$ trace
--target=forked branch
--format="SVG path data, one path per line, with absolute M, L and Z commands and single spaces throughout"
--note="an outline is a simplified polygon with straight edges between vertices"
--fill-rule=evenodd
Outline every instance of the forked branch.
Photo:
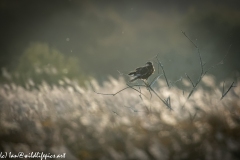
M 139 95 L 142 95 L 146 97 L 148 96 L 145 95 L 140 91 L 134 88 L 134 86 L 131 86 L 127 84 L 128 87 L 126 87 L 120 90 L 115 93 L 104 93 L 96 92 L 93 87 L 92 85 L 91 85 L 93 92 L 97 93 L 95 94 L 106 95 L 110 95 L 114 96 L 123 91 L 130 88 L 134 90 L 139 93 L 141 94 Z M 144 86 L 142 85 L 134 85 L 137 86 Z
M 159 60 L 158 58 L 158 54 L 156 57 L 158 64 L 158 70 L 160 65 L 160 67 L 161 67 L 165 80 L 167 84 L 168 88 L 170 88 L 170 87 L 166 74 L 162 64 Z
M 200 63 L 201 73 L 198 79 L 195 84 L 193 82 L 190 77 L 186 74 L 185 74 L 188 79 L 191 83 L 193 87 L 189 94 L 188 95 L 187 99 L 189 99 L 195 90 L 198 85 L 201 81 L 204 76 L 212 69 L 219 65 L 223 64 L 225 59 L 227 56 L 231 48 L 231 44 L 227 52 L 224 56 L 222 60 L 214 65 L 210 67 L 206 70 L 204 72 L 204 66 L 201 55 L 199 48 L 186 34 L 186 33 L 182 31 L 183 35 L 192 43 L 197 50 L 197 51 L 199 58 Z
M 141 95 L 139 95 L 142 100 L 142 96 L 141 98 L 142 94 L 144 97 L 148 97 L 142 93 L 140 87 L 145 87 L 149 92 L 152 98 L 151 90 L 170 110 L 172 110 L 171 105 L 170 97 L 169 96 L 167 100 L 166 100 L 160 97 L 152 87 L 151 87 L 161 75 L 157 75 L 159 76 L 155 77 L 153 81 L 149 84 L 147 82 L 143 81 L 144 83 L 144 85 L 139 85 L 139 84 L 131 86 L 128 84 L 127 83 L 127 87 L 124 88 L 115 93 L 100 93 L 95 91 L 92 85 L 91 86 L 93 90 L 93 92 L 95 92 L 97 94 L 105 95 L 109 95 L 114 96 L 123 91 L 130 88 L 131 89 L 132 89 L 140 94 Z M 133 87 L 138 87 L 139 89 L 139 90 L 135 88 Z

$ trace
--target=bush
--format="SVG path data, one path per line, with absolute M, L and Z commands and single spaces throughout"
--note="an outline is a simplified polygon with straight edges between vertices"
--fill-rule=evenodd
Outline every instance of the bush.
M 76 79 L 81 85 L 87 79 L 86 75 L 81 69 L 80 63 L 79 63 L 78 59 L 74 57 L 66 56 L 54 48 L 49 47 L 46 43 L 32 43 L 24 52 L 22 56 L 20 57 L 19 62 L 16 66 L 16 68 L 11 72 L 13 76 L 12 77 L 14 82 L 22 85 L 26 85 L 26 82 L 30 80 L 39 85 L 43 80 L 50 84 L 57 84 L 59 81 L 59 79 L 63 79 L 63 77 L 67 77 L 70 79 Z

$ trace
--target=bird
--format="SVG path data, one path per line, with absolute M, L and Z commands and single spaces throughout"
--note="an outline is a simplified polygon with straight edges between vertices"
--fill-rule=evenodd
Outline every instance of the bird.
M 128 75 L 135 77 L 129 81 L 132 82 L 138 79 L 146 80 L 152 75 L 155 70 L 152 61 L 151 63 L 150 61 L 146 63 L 145 66 L 139 67 L 134 70 L 136 71 L 131 71 Z

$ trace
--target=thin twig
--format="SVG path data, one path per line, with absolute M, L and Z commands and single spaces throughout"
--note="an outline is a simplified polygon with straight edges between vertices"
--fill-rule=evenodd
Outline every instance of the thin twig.
M 182 77 L 180 77 L 180 78 L 173 82 L 170 82 L 171 86 L 173 85 L 171 84 L 176 84 L 177 82 L 182 81 Z
M 199 57 L 200 62 L 201 74 L 202 77 L 204 70 L 203 65 L 204 67 L 202 60 L 201 54 L 198 46 L 187 36 L 185 32 L 182 31 L 182 32 L 187 39 L 192 43 L 197 50 Z
M 113 113 L 119 116 L 120 116 L 118 113 L 112 110 Z
M 149 91 L 150 95 L 150 100 L 152 98 L 152 94 L 149 88 L 146 89 Z
M 123 91 L 129 88 L 133 89 L 134 90 L 139 93 L 140 93 L 140 95 L 139 95 L 141 99 L 142 99 L 141 95 L 145 96 L 146 97 L 141 91 L 141 88 L 139 87 L 147 87 L 145 88 L 149 91 L 150 95 L 150 99 L 152 98 L 152 94 L 151 91 L 165 104 L 168 108 L 172 110 L 171 105 L 170 97 L 169 96 L 167 100 L 161 98 L 151 86 L 155 83 L 158 78 L 162 76 L 162 74 L 154 78 L 152 82 L 150 84 L 146 81 L 143 80 L 144 85 L 139 85 L 139 84 L 131 86 L 129 84 L 125 84 L 128 86 L 124 88 L 115 93 L 110 94 L 108 93 L 101 93 L 97 92 L 94 90 L 92 84 L 91 86 L 93 90 L 96 94 L 106 95 L 110 95 L 114 96 Z M 158 59 L 157 56 L 156 58 L 158 62 L 158 67 L 159 65 L 162 69 L 163 73 L 164 76 L 168 86 L 170 89 L 170 86 L 167 78 L 163 67 L 161 63 Z M 133 87 L 137 87 L 140 89 L 138 90 L 135 88 Z M 122 75 L 123 75 L 119 70 L 118 72 Z M 159 67 L 157 68 L 159 69 Z M 158 72 L 159 75 L 159 71 Z
M 224 90 L 225 80 L 223 83 L 222 91 L 222 95 L 223 95 L 225 88 Z
M 171 99 L 170 95 L 167 99 L 167 102 L 170 109 L 171 107 Z
M 229 54 L 232 44 L 229 46 L 229 48 L 227 52 L 224 56 L 222 60 L 219 61 L 219 62 L 212 66 L 207 69 L 204 73 L 204 75 L 210 71 L 212 69 L 219 65 L 225 64 L 224 63 L 224 61 L 228 54 Z
M 188 95 L 187 99 L 189 99 L 195 90 L 196 88 L 195 86 L 190 92 Z
M 141 95 L 141 89 L 139 85 L 138 87 L 140 92 L 139 96 L 141 99 L 142 101 L 143 99 Z
M 133 86 L 129 86 L 131 85 L 127 84 L 128 87 L 133 89 L 134 90 L 138 92 L 142 95 L 146 97 L 148 96 L 146 96 L 136 89 L 132 87 L 135 87 Z
M 182 32 L 187 39 L 192 43 L 197 50 L 197 52 L 199 56 L 200 63 L 201 73 L 201 77 L 203 75 L 204 71 L 203 65 L 204 67 L 202 60 L 201 54 L 198 46 L 187 36 L 185 32 L 182 31 Z
M 170 105 L 169 104 L 171 103 L 169 103 L 165 100 L 160 97 L 156 92 L 155 90 L 154 90 L 150 87 L 149 87 L 154 94 L 167 106 L 171 111 L 172 109 Z
M 166 74 L 162 64 L 161 63 L 158 58 L 158 54 L 156 57 L 156 58 L 158 62 L 158 66 L 160 66 L 163 72 L 164 77 L 166 81 L 168 87 L 170 88 L 170 87 Z
M 138 112 L 140 111 L 136 110 L 132 107 L 131 107 L 123 106 L 127 108 L 128 108 L 134 112 Z
M 223 91 L 222 96 L 220 100 L 222 100 L 227 94 L 231 89 L 232 88 L 237 86 L 232 85 L 235 83 L 233 81 L 231 85 L 228 89 L 224 94 L 224 82 L 223 85 Z
M 171 87 L 175 84 L 180 81 L 182 81 L 182 77 L 181 77 L 175 81 L 171 82 L 173 81 L 169 81 L 170 87 Z
M 192 117 L 192 114 L 189 112 L 188 111 L 190 118 L 191 122 L 193 122 L 197 114 L 197 110 Z
M 193 88 L 192 89 L 188 95 L 188 98 L 186 99 L 189 99 L 198 85 L 201 81 L 204 76 L 212 69 L 216 67 L 218 65 L 223 64 L 224 60 L 227 56 L 231 48 L 231 44 L 227 52 L 224 56 L 222 60 L 216 64 L 210 67 L 205 71 L 204 70 L 204 65 L 206 64 L 203 64 L 202 59 L 199 48 L 186 34 L 186 33 L 182 31 L 183 35 L 192 43 L 197 50 L 199 57 L 200 65 L 201 69 L 201 73 L 196 83 L 194 84 L 190 77 L 186 74 L 187 78 L 189 79 L 192 84 Z
M 186 77 L 188 78 L 191 83 L 194 88 L 195 86 L 193 82 L 189 76 L 188 77 L 187 73 L 185 73 Z
M 197 49 L 200 61 L 201 73 L 202 76 L 204 71 L 203 65 L 204 67 L 202 60 L 202 58 L 198 47 Z
M 169 109 L 173 109 L 169 106 L 169 103 L 165 100 L 160 97 L 156 92 L 147 82 L 143 81 L 146 86 L 149 90 L 150 91 L 150 90 L 164 103 Z M 150 92 L 150 93 L 151 93 L 152 92 Z
M 134 88 L 132 88 L 134 87 L 127 84 L 128 87 L 126 87 L 122 89 L 115 93 L 110 94 L 108 93 L 104 93 L 96 92 L 93 87 L 92 85 L 91 85 L 93 92 L 97 93 L 95 94 L 106 95 L 110 95 L 114 96 L 123 91 L 129 88 L 130 88 L 136 91 L 142 95 L 146 97 L 148 97 L 136 89 Z
M 156 76 L 150 84 L 151 87 L 154 83 L 155 85 L 155 83 L 163 74 Z
M 196 47 L 194 48 L 198 48 L 196 44 L 188 37 L 184 31 L 182 31 L 182 32 L 186 38 L 188 38 L 191 43 Z
M 116 71 L 120 74 L 119 75 L 123 76 L 125 74 L 123 73 L 118 70 Z

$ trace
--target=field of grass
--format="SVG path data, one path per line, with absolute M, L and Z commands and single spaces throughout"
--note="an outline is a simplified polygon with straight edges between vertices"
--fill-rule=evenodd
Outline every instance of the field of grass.
M 187 79 L 177 82 L 181 87 L 174 86 L 169 89 L 166 85 L 164 79 L 160 78 L 153 87 L 157 94 L 165 100 L 170 95 L 172 110 L 169 110 L 156 95 L 152 94 L 152 99 L 149 91 L 145 88 L 141 88 L 141 94 L 130 88 L 123 91 L 114 96 L 97 94 L 93 91 L 92 86 L 97 92 L 106 93 L 114 93 L 126 87 L 126 81 L 122 78 L 117 79 L 111 78 L 100 85 L 93 79 L 85 89 L 73 81 L 66 79 L 62 80 L 58 86 L 50 86 L 44 82 L 38 86 L 34 86 L 33 82 L 29 81 L 24 88 L 13 83 L 4 84 L 0 84 L 0 151 L 16 153 L 21 152 L 27 153 L 34 152 L 41 152 L 55 154 L 59 154 L 66 153 L 66 159 L 71 160 L 93 160 L 97 159 L 106 160 L 153 160 L 151 159 L 162 160 L 172 159 L 177 160 L 198 160 L 229 159 L 234 160 L 240 159 L 240 102 L 239 98 L 240 92 L 240 86 L 233 87 L 221 101 L 222 91 L 222 83 L 218 84 L 212 76 L 205 76 L 191 97 L 187 100 L 187 96 L 191 89 L 191 84 Z M 225 82 L 226 90 L 232 83 Z

